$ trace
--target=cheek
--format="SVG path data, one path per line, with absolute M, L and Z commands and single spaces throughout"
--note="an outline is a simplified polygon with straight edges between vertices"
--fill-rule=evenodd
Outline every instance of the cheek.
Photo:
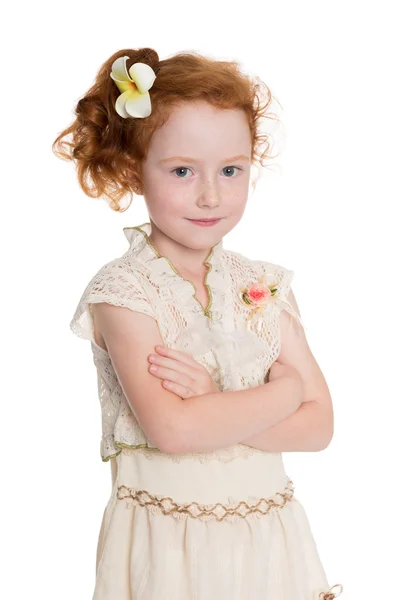
M 155 223 L 162 221 L 164 225 L 169 222 L 173 223 L 176 222 L 176 218 L 182 218 L 182 216 L 186 216 L 187 209 L 189 205 L 187 195 L 172 190 L 166 185 L 157 186 L 153 183 L 147 190 L 147 195 L 145 196 L 145 200 L 149 214 Z
M 242 214 L 246 206 L 249 192 L 248 188 L 248 184 L 236 188 L 238 189 L 232 191 L 229 197 L 229 202 L 233 212 L 237 214 Z

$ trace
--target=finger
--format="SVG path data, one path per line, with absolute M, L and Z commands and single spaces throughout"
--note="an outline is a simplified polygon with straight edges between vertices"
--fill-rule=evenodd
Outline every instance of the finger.
M 191 397 L 194 395 L 192 391 L 188 388 L 177 383 L 167 380 L 163 380 L 162 383 L 163 387 L 169 391 L 170 391 L 183 399 L 186 399 Z
M 192 378 L 180 372 L 157 365 L 150 365 L 149 369 L 150 373 L 161 379 L 165 379 L 189 388 L 193 387 L 194 381 Z
M 201 366 L 191 355 L 186 353 L 169 347 L 161 346 L 154 346 L 157 353 L 163 356 L 180 361 L 196 368 L 200 368 Z
M 165 357 L 157 355 L 154 355 L 157 357 L 155 359 L 148 357 L 148 361 L 152 364 L 154 364 L 157 366 L 168 368 L 174 370 L 187 376 L 193 378 L 197 377 L 198 371 L 194 366 L 184 363 L 179 360 Z

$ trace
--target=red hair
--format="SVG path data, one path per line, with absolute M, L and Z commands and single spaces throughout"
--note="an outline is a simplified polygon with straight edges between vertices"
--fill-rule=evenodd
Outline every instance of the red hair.
M 157 52 L 151 48 L 136 49 L 123 49 L 113 54 L 99 69 L 94 84 L 78 102 L 74 112 L 76 117 L 72 124 L 60 133 L 53 143 L 52 150 L 60 158 L 74 161 L 77 168 L 78 181 L 85 194 L 93 198 L 107 196 L 111 209 L 122 212 L 128 209 L 132 201 L 123 209 L 119 201 L 127 194 L 132 194 L 136 184 L 141 184 L 141 162 L 146 156 L 152 134 L 166 122 L 172 109 L 179 104 L 204 99 L 218 109 L 242 109 L 247 116 L 252 142 L 252 163 L 264 167 L 263 160 L 272 158 L 269 154 L 271 146 L 269 133 L 260 133 L 260 123 L 262 118 L 276 119 L 276 115 L 266 112 L 272 100 L 272 95 L 268 87 L 257 77 L 251 78 L 241 72 L 239 63 L 232 61 L 218 61 L 193 52 L 182 52 L 160 61 Z M 156 79 L 149 91 L 151 100 L 152 112 L 147 118 L 121 118 L 115 110 L 115 103 L 120 92 L 110 76 L 113 62 L 121 56 L 129 56 L 126 66 L 128 70 L 133 63 L 140 62 L 148 64 L 156 72 Z M 71 140 L 64 139 L 71 135 Z

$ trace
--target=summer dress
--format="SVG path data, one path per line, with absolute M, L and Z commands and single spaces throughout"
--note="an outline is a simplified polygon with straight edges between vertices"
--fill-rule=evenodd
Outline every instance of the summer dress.
M 165 345 L 189 353 L 208 370 L 221 391 L 239 390 L 264 384 L 268 369 L 280 353 L 279 312 L 284 309 L 297 316 L 287 299 L 294 272 L 278 265 L 250 258 L 224 248 L 222 240 L 212 248 L 206 262 L 208 269 L 205 280 L 209 294 L 209 304 L 205 309 L 196 296 L 194 284 L 182 277 L 169 259 L 160 255 L 149 239 L 151 223 L 123 228 L 130 247 L 123 255 L 105 264 L 91 279 L 81 297 L 70 325 L 76 335 L 90 341 L 97 377 L 102 419 L 101 459 L 112 463 L 113 490 L 105 508 L 97 545 L 96 576 L 93 600 L 331 600 L 340 594 L 340 584 L 329 586 L 305 511 L 294 495 L 294 486 L 285 471 L 281 452 L 265 452 L 239 443 L 207 453 L 168 454 L 160 451 L 144 433 L 123 393 L 107 352 L 95 343 L 90 303 L 106 302 L 141 312 L 155 318 Z M 277 292 L 260 311 L 252 312 L 254 307 L 243 301 L 240 291 L 258 282 L 263 275 L 276 283 Z

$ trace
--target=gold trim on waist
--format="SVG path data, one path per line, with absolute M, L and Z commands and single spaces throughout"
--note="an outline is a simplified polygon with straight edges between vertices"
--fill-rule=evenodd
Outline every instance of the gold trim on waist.
M 144 490 L 136 490 L 123 485 L 119 486 L 117 492 L 117 498 L 121 500 L 125 500 L 128 508 L 139 505 L 150 509 L 153 514 L 159 514 L 170 515 L 178 519 L 195 518 L 199 519 L 203 521 L 214 520 L 221 521 L 225 520 L 230 522 L 235 521 L 239 518 L 245 518 L 250 515 L 259 516 L 269 513 L 271 509 L 275 508 L 279 509 L 284 507 L 286 503 L 292 499 L 294 491 L 293 483 L 289 478 L 287 484 L 283 492 L 278 492 L 267 498 L 256 498 L 254 504 L 243 501 L 235 501 L 233 500 L 226 504 L 217 503 L 215 504 L 201 504 L 196 502 L 192 502 L 188 504 L 179 504 L 169 497 L 157 495 L 153 495 Z

